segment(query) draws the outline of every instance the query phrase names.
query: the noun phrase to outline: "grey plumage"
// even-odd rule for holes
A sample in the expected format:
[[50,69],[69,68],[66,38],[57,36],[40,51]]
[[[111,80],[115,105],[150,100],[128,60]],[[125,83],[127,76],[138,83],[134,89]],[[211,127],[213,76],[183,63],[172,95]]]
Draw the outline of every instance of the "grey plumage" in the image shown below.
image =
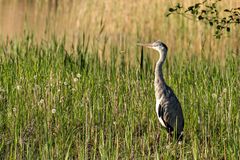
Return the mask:
[[164,61],[165,61],[168,49],[166,45],[159,41],[157,41],[151,44],[137,44],[139,45],[154,49],[158,51],[160,56],[159,59],[156,64],[155,71],[155,76],[154,85],[155,89],[156,105],[156,110],[158,118],[161,124],[168,132],[170,136],[171,137],[172,137],[175,130],[176,137],[178,140],[182,140],[184,124],[184,120],[182,110],[180,103],[174,93],[172,89],[166,84],[164,79],[163,77],[162,68]]

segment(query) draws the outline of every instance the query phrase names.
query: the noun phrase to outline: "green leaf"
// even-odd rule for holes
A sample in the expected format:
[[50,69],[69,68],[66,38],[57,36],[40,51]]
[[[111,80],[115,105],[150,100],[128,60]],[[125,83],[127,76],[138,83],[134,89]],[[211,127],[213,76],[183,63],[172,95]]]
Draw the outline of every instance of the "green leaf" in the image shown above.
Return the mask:
[[201,12],[202,14],[206,14],[206,10],[202,10]]
[[171,15],[171,13],[167,13],[165,16],[167,17]]
[[198,16],[199,21],[200,20],[203,20],[204,18],[204,17],[200,15],[201,16]]
[[181,8],[182,8],[181,4],[179,3],[177,3],[176,8],[180,9]]
[[230,27],[228,27],[226,28],[227,32],[230,32]]
[[220,39],[221,37],[221,35],[219,34],[217,34],[215,35],[216,39]]
[[190,6],[189,8],[188,6],[188,11],[192,11],[194,7],[195,6]]
[[221,23],[225,24],[226,23],[226,19],[225,16],[222,20],[221,18]]
[[221,25],[216,25],[218,26],[215,28],[220,29],[223,27]]
[[176,9],[170,8],[169,7],[169,12],[174,12],[175,10]]
[[225,9],[224,12],[231,12],[229,9]]
[[196,8],[199,8],[200,4],[201,3],[197,3],[197,5],[196,3],[194,7]]

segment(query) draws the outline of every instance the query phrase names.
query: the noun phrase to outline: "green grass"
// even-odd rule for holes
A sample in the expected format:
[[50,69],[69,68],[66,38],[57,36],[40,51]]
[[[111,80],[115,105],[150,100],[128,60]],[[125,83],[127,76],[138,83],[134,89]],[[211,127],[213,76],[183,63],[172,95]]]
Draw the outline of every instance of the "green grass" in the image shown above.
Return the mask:
[[147,56],[149,51],[145,50],[141,57],[141,50],[136,48],[136,59],[131,60],[132,65],[123,60],[129,55],[121,52],[118,47],[112,47],[110,59],[104,56],[101,60],[96,56],[98,52],[89,53],[87,44],[79,42],[77,46],[69,51],[65,50],[64,41],[54,40],[35,45],[32,37],[27,36],[24,40],[5,43],[1,41],[0,51],[0,159],[7,159],[103,159],[189,159],[240,159],[240,114],[239,110],[240,100],[239,92],[240,88],[240,59],[234,57],[233,53],[228,53],[229,57],[225,61],[225,67],[216,60],[214,62],[201,56],[188,58],[182,54],[168,55],[168,59],[164,66],[164,73],[166,81],[173,89],[181,102],[185,119],[185,137],[182,145],[173,144],[169,146],[167,140],[167,133],[161,127],[155,114],[155,102],[153,82],[154,78],[154,71],[153,64],[156,60],[151,59]]

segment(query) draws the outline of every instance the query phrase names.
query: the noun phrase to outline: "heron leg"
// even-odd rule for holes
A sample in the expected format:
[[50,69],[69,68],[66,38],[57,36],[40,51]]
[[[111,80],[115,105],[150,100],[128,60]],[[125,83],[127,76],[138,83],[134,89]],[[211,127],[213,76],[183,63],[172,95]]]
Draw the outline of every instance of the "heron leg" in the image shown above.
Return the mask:
[[167,137],[168,141],[168,143],[171,143],[173,139],[173,135],[172,131],[169,130],[168,133]]
[[181,133],[179,134],[178,132],[177,137],[178,142],[183,140],[183,133]]
[[159,142],[160,140],[160,133],[158,133],[156,137],[156,141]]

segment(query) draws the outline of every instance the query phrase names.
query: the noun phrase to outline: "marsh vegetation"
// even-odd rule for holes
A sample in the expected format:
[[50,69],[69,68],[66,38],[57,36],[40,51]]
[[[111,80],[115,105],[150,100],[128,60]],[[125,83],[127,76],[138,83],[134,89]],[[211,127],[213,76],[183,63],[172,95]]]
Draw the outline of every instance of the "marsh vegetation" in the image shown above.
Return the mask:
[[[30,15],[26,6],[26,24],[25,33],[12,30],[7,39],[3,21],[1,21],[0,64],[0,159],[7,159],[150,159],[240,159],[240,114],[239,110],[240,100],[239,92],[240,88],[239,28],[235,28],[220,40],[215,39],[210,28],[206,25],[178,17],[165,18],[164,13],[171,4],[167,2],[154,0],[128,3],[128,1],[115,2],[90,0],[86,1],[59,2],[56,9],[49,8],[50,2],[31,2],[36,23],[27,24],[27,20]],[[158,56],[155,52],[136,47],[136,42],[151,42],[156,39],[160,39],[169,45],[169,52],[163,71],[167,83],[173,88],[181,103],[185,119],[185,137],[182,145],[168,145],[166,132],[161,127],[155,114],[154,79],[154,64]],[[0,8],[17,5],[21,2],[13,1],[0,1]],[[36,20],[42,14],[44,21]],[[223,2],[231,7],[234,3]],[[38,26],[42,22],[43,29]],[[189,0],[184,3],[193,3]],[[28,1],[23,2],[30,5]]]

